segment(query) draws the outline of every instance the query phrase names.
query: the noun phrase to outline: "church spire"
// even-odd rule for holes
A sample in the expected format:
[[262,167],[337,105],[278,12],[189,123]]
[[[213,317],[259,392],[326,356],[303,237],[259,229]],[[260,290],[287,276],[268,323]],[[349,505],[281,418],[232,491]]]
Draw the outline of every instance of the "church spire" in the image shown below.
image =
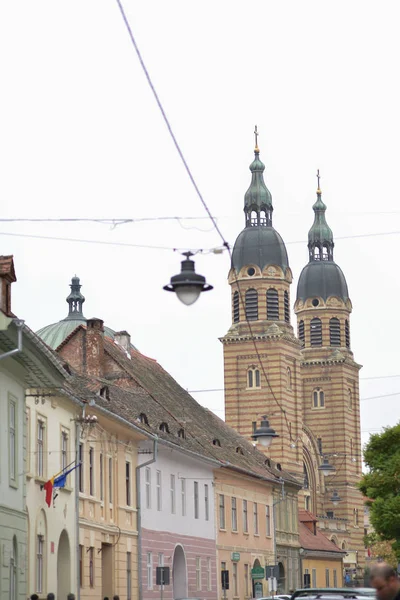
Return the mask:
[[258,133],[257,126],[255,126],[255,150],[254,148],[255,157],[249,168],[252,174],[252,178],[250,186],[245,195],[245,201],[244,208],[246,223],[246,227],[255,227],[259,226],[268,227],[272,227],[272,214],[273,210],[272,201],[272,197],[264,182],[263,173],[265,169],[265,165],[259,160]]
[[310,262],[315,261],[333,261],[333,247],[334,249],[333,235],[332,231],[328,225],[325,218],[326,206],[322,200],[322,193],[320,187],[320,174],[318,168],[317,175],[318,184],[317,193],[317,199],[313,206],[314,214],[315,212],[314,222],[308,234],[308,238],[309,258]]
[[81,287],[80,280],[76,275],[72,279],[70,285],[71,291],[66,300],[69,305],[69,313],[66,319],[84,319],[82,311],[82,306],[85,301],[85,297],[80,292]]

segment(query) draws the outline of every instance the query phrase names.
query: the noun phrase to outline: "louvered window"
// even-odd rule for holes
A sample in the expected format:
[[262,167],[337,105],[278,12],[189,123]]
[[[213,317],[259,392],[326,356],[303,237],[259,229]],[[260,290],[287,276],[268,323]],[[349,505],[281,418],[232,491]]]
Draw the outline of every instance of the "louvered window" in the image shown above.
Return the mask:
[[246,319],[251,320],[258,320],[258,295],[256,289],[250,289],[246,291],[245,300]]
[[347,319],[345,322],[345,339],[346,347],[349,348],[350,348],[350,334],[349,323]]
[[304,345],[305,339],[305,329],[304,322],[302,319],[299,323],[298,328],[298,334],[299,340],[303,342]]
[[284,317],[286,322],[289,323],[290,323],[290,318],[289,299],[289,295],[287,291],[285,291],[284,294]]
[[267,292],[267,320],[279,320],[279,302],[278,293],[276,289],[270,288]]
[[330,337],[330,345],[333,346],[341,346],[341,338],[340,323],[339,319],[335,318],[331,318],[333,319],[330,319],[329,327]]
[[315,318],[311,320],[310,325],[310,338],[311,346],[322,346],[322,324],[320,319],[319,318]]
[[233,319],[234,323],[239,322],[239,292],[237,291],[235,291],[233,297]]

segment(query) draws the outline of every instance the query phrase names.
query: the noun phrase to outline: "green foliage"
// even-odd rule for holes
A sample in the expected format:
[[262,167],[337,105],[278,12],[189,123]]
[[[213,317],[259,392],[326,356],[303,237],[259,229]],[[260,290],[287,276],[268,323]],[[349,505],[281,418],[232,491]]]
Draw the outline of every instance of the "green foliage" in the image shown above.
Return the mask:
[[386,428],[383,433],[372,435],[364,451],[364,460],[370,471],[363,475],[359,487],[364,496],[368,499],[368,504],[370,508],[370,522],[381,541],[392,541],[392,547],[398,559],[400,559],[400,423],[392,427]]

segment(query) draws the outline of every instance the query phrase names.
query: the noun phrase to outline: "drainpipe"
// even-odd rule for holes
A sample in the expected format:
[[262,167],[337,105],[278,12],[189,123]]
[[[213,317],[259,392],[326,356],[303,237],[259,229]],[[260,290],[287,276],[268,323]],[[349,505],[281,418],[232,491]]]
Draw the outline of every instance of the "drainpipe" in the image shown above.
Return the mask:
[[141,520],[140,486],[140,469],[153,463],[157,461],[158,442],[157,438],[153,440],[153,456],[151,459],[136,467],[136,497],[137,519],[138,543],[137,551],[138,571],[138,584],[139,600],[142,600],[143,596],[142,567],[142,543]]
[[1,355],[0,356],[0,360],[1,360],[14,355],[21,352],[23,348],[22,340],[23,338],[22,333],[22,329],[24,324],[24,320],[15,319],[11,321],[16,325],[17,329],[17,348],[16,348]]
[[[75,508],[76,518],[75,522],[76,534],[76,574],[75,581],[77,582],[76,595],[76,599],[80,600],[80,583],[79,578],[80,574],[79,535],[80,528],[79,525],[79,481],[80,465],[75,470]],[[86,405],[84,405],[82,411],[82,417],[75,420],[75,446],[76,464],[79,464],[79,447],[81,431],[81,423],[85,418]]]

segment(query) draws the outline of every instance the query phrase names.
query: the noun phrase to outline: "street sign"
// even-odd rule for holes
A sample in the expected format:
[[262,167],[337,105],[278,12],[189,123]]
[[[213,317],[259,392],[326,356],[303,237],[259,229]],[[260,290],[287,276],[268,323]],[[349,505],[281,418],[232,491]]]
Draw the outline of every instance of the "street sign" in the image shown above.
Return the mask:
[[268,579],[268,584],[269,592],[272,593],[276,593],[277,589],[277,580],[275,577],[271,577],[269,578]]
[[277,565],[268,565],[270,566],[265,566],[265,578],[268,579],[272,577],[276,578],[277,580],[279,577],[279,566]]
[[221,581],[222,589],[225,590],[229,590],[229,571],[227,570],[221,570]]
[[263,567],[259,566],[257,566],[252,569],[251,570],[251,575],[252,579],[264,579],[265,575],[265,571]]
[[240,559],[240,553],[238,552],[232,552],[231,555],[231,560],[235,562],[239,561]]
[[161,585],[161,586],[170,584],[170,568],[168,567],[164,567],[160,566],[162,567],[156,567],[156,585]]

